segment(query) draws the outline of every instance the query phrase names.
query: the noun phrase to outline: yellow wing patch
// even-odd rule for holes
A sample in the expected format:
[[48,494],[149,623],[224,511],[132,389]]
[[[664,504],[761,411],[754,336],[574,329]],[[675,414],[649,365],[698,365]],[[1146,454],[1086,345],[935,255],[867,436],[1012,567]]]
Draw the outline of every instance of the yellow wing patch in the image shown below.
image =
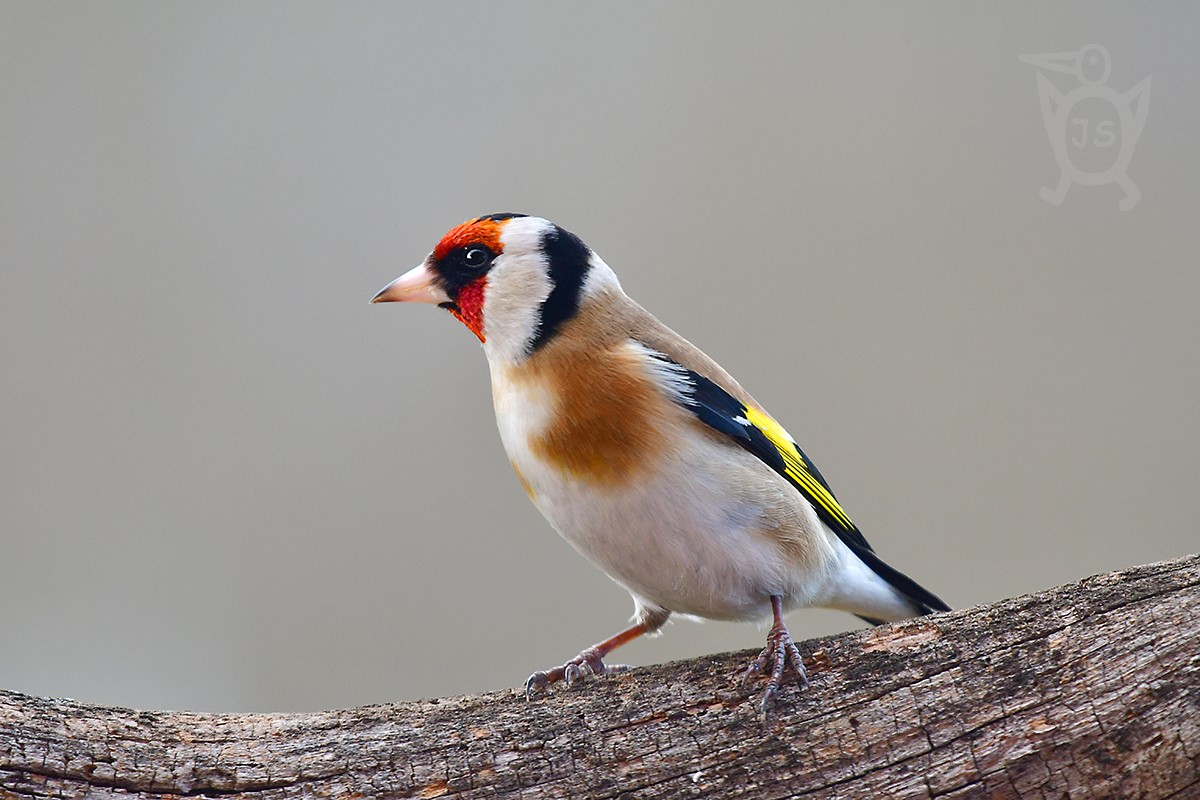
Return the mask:
[[783,459],[785,466],[785,476],[794,482],[810,500],[816,503],[847,530],[854,530],[855,526],[832,494],[810,470],[806,461],[792,438],[782,426],[764,411],[753,407],[746,407],[744,414],[746,421],[764,434]]

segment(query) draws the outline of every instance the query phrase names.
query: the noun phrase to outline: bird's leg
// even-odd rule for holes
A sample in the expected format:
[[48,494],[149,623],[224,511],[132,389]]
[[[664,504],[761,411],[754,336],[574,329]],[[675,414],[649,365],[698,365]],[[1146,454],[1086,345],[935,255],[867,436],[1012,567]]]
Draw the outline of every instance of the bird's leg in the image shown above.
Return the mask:
[[782,601],[780,596],[772,595],[770,599],[774,618],[773,624],[767,636],[767,643],[759,655],[748,667],[743,677],[743,683],[753,675],[764,673],[769,665],[769,677],[761,706],[762,713],[766,715],[773,701],[777,696],[787,668],[791,667],[803,685],[808,686],[808,680],[801,656],[782,618]]
[[644,619],[609,638],[586,649],[564,664],[547,671],[539,671],[530,676],[526,682],[525,687],[527,700],[531,698],[533,691],[564,679],[568,687],[588,675],[622,672],[630,668],[626,665],[605,665],[602,659],[615,649],[644,634],[652,632],[662,625],[669,614],[664,613],[650,614]]

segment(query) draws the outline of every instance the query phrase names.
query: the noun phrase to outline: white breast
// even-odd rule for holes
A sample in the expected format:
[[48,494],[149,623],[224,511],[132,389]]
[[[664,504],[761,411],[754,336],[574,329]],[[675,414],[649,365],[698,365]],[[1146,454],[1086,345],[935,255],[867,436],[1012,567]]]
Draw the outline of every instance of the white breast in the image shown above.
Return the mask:
[[[533,502],[565,539],[635,597],[641,606],[714,619],[754,619],[769,611],[769,595],[782,595],[789,607],[819,603],[826,598],[831,576],[838,562],[832,537],[799,494],[749,453],[724,444],[685,425],[688,412],[680,408],[679,430],[670,437],[675,446],[635,481],[612,489],[573,477],[537,455],[531,443],[554,416],[557,400],[548,389],[513,380],[505,367],[492,367],[493,397],[499,430],[509,458],[529,488]],[[806,558],[799,560],[781,548],[769,532],[786,522],[804,543]]]

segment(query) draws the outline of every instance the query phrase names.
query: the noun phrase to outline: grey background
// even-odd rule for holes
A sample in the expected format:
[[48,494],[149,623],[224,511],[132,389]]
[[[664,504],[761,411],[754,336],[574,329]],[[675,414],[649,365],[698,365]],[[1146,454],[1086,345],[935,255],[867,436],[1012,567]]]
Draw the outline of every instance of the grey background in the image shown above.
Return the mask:
[[[581,235],[617,270],[630,294],[729,368],[797,437],[881,554],[960,608],[1199,549],[1200,284],[1200,72],[1198,4],[609,4],[206,4],[0,2],[0,687],[115,704],[205,710],[313,709],[511,687],[623,625],[630,599],[556,536],[522,495],[495,434],[485,362],[471,334],[433,308],[367,305],[376,290],[423,257],[448,227],[476,214],[513,210],[545,215]],[[1094,41],[1112,52],[1110,86],[1123,91],[1152,74],[1149,116],[1128,172],[1145,198],[1123,213],[1117,186],[1075,187],[1057,209],[1037,196],[1058,178],[1027,53],[1071,51]],[[762,644],[756,625],[680,622],[620,654],[635,665]],[[802,638],[855,627],[850,615],[800,610],[789,621]]]

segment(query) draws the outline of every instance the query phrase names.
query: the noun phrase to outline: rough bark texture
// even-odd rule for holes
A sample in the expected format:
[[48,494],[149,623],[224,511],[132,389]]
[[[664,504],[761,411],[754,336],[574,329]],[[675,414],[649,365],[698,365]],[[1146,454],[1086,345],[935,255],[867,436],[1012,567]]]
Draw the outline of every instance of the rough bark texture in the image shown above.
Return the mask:
[[741,689],[737,679],[752,653],[736,653],[647,668],[586,682],[580,689],[550,691],[527,704],[517,691],[319,713],[246,715],[143,712],[0,692],[0,797],[520,797],[525,798],[832,797],[951,798],[1043,797],[1200,798],[1200,556],[1098,576],[1010,601],[804,643],[811,687],[788,687],[767,725],[754,714],[759,687]]

